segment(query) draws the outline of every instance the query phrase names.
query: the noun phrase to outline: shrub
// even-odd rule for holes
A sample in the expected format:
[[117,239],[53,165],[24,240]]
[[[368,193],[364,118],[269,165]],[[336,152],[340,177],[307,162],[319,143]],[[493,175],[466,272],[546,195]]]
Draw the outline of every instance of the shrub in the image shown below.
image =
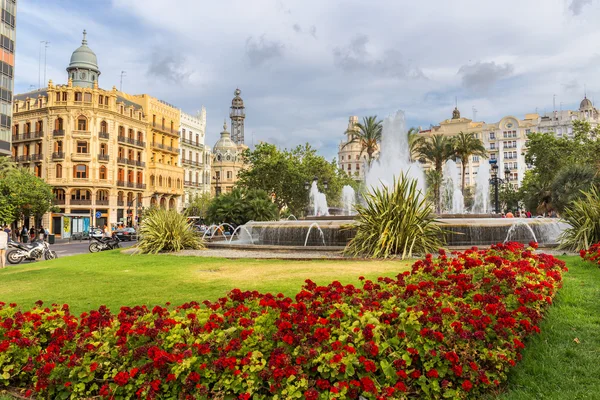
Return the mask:
[[377,258],[387,258],[399,255],[403,258],[412,257],[413,253],[423,254],[434,251],[443,244],[442,240],[444,232],[436,222],[431,203],[425,199],[421,192],[417,187],[417,182],[402,174],[398,180],[394,180],[392,187],[375,188],[364,196],[365,205],[356,205],[357,213],[355,227],[357,231],[355,236],[347,245],[345,253],[354,256],[365,256]]
[[564,263],[549,255],[537,254],[519,244],[511,243],[482,251],[474,249],[448,257],[443,251],[437,259],[429,255],[414,264],[412,270],[391,278],[381,278],[376,282],[365,280],[360,288],[335,282],[321,287],[310,281],[293,297],[235,290],[216,302],[190,303],[174,308],[123,307],[117,316],[104,307],[76,317],[69,312],[68,306],[45,308],[40,303],[31,310],[21,311],[14,305],[0,304],[0,384],[26,390],[41,398],[169,398],[178,399],[237,398],[241,399],[294,398],[316,399],[397,398],[480,398],[485,392],[494,391],[505,381],[507,372],[519,359],[526,337],[539,332],[538,324],[561,284]]
[[155,208],[148,211],[144,216],[140,229],[140,239],[137,246],[140,252],[145,253],[174,252],[186,249],[196,249],[203,248],[203,244],[201,239],[188,222],[186,216],[179,213],[175,210],[168,210],[160,208]]
[[277,207],[272,201],[267,192],[260,190],[249,190],[237,188],[230,193],[220,195],[213,200],[209,206],[207,214],[208,220],[212,223],[231,223],[237,225],[242,225],[251,220],[260,221],[276,220],[278,215],[278,211]]
[[551,189],[552,191],[552,203],[554,208],[560,213],[577,199],[581,198],[583,192],[588,190],[598,183],[597,175],[597,171],[595,167],[591,165],[572,164],[564,167],[558,171],[552,183]]
[[580,250],[580,255],[584,260],[589,261],[595,263],[600,266],[600,243],[596,243],[592,245],[591,245],[589,249],[584,249]]
[[582,192],[581,198],[575,200],[567,207],[562,215],[563,220],[571,225],[559,236],[560,248],[575,251],[586,249],[594,243],[600,242],[600,191],[593,186],[588,192]]

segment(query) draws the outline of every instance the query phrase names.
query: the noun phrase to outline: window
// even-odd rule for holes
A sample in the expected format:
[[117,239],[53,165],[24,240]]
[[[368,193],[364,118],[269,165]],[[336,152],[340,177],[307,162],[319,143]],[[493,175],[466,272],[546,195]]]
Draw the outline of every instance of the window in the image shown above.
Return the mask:
[[162,118],[162,129],[166,128],[165,127],[165,118]]
[[158,183],[161,188],[163,185],[163,180],[162,176],[159,176]]
[[128,150],[128,159],[130,160],[134,160],[135,158],[135,153],[132,149]]
[[106,180],[107,178],[107,168],[105,166],[101,166],[99,170],[99,179],[102,180]]
[[137,161],[141,163],[142,161],[142,153],[143,152],[139,151],[137,153]]
[[89,191],[81,189],[76,189],[78,190],[73,190],[71,193],[71,199],[74,200],[89,200],[91,199],[91,195]]
[[56,178],[58,179],[62,178],[62,166],[61,164],[57,164],[56,167]]
[[196,134],[196,145],[199,145],[199,136],[200,135]]
[[495,143],[491,143],[490,146],[490,150],[494,150],[496,148]]
[[129,129],[128,131],[128,135],[129,139],[130,139],[134,140],[135,138],[134,130],[133,129]]
[[103,105],[104,96],[102,95],[100,95],[99,98],[99,105]]
[[82,93],[80,92],[75,92],[75,101],[77,102],[81,102],[82,100]]
[[189,181],[192,182],[192,179],[193,175],[192,171],[189,171]]
[[87,131],[87,120],[84,116],[80,116],[77,120],[77,127],[79,131]]
[[156,126],[156,115],[153,115],[153,126]]
[[138,184],[142,184],[143,182],[143,173],[140,171],[138,171],[137,174],[137,182]]
[[108,131],[108,125],[106,121],[102,121],[100,125],[100,132],[103,133],[107,133]]
[[92,100],[92,94],[90,93],[85,93],[84,96],[84,101],[87,102],[91,102]]
[[133,118],[133,109],[130,108],[129,113],[131,118]]
[[77,153],[80,154],[87,154],[88,152],[88,142],[84,141],[78,141],[77,144]]
[[62,101],[67,101],[68,99],[68,93],[66,92],[62,92]]
[[124,149],[121,147],[119,147],[118,150],[118,158],[124,158]]
[[74,171],[74,178],[83,179],[87,179],[88,177],[88,169],[86,165],[80,164],[75,166]]
[[66,196],[65,195],[65,191],[62,189],[55,189],[53,190],[55,198],[58,200],[64,200]]
[[118,131],[118,136],[120,137],[124,137],[125,135],[125,128],[123,126],[119,126]]
[[122,104],[120,107],[120,113],[123,114],[124,114],[124,107]]
[[128,170],[128,182],[129,182],[133,183],[134,181],[134,171],[132,170]]
[[356,155],[356,160],[359,160],[360,159],[360,155]]
[[139,142],[143,142],[143,133],[140,131],[138,131],[137,134],[137,139]]
[[342,162],[344,160],[344,156],[342,154],[341,159]]
[[232,173],[231,171],[227,171],[227,179],[230,180],[232,179]]
[[479,162],[479,156],[473,156],[472,159],[473,162]]
[[125,179],[125,174],[123,169],[121,168],[119,168],[118,171],[117,179],[120,181],[124,181]]
[[56,153],[62,153],[63,151],[63,142],[59,140],[60,141],[56,141],[55,144],[54,148]]
[[97,200],[102,201],[107,201],[109,200],[109,196],[107,191],[102,190],[98,190],[100,191],[97,191],[96,196]]
[[359,171],[360,169],[360,165],[358,162],[356,165],[356,171]]
[[171,188],[172,186],[172,180],[170,176],[168,179],[168,187]]

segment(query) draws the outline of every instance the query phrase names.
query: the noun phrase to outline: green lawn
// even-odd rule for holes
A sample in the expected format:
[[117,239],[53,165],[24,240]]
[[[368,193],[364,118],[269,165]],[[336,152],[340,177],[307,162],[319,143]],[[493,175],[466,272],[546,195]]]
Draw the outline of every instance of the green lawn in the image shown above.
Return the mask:
[[25,308],[31,307],[35,301],[42,300],[46,303],[68,303],[75,314],[105,305],[116,313],[122,305],[163,305],[167,302],[177,305],[192,301],[215,300],[234,288],[295,295],[306,279],[311,279],[319,284],[326,284],[334,280],[357,284],[360,275],[373,279],[382,276],[394,276],[409,268],[411,262],[393,261],[358,261],[336,260],[297,261],[283,260],[232,260],[220,258],[186,257],[163,255],[127,255],[114,251],[68,257],[45,262],[12,266],[0,271],[0,301],[17,303]]
[[[48,262],[16,266],[0,271],[0,300],[30,306],[37,300],[70,304],[77,313],[105,304],[115,311],[122,305],[147,304],[163,304],[168,301],[179,304],[192,300],[216,299],[232,288],[253,289],[294,295],[307,277],[322,285],[335,279],[345,283],[358,283],[357,277],[363,275],[369,278],[380,276],[393,276],[409,267],[409,263],[396,261],[337,261],[239,260],[163,256],[130,256],[111,251],[64,258]],[[600,268],[582,261],[577,257],[564,257],[570,271],[564,275],[564,285],[541,325],[542,334],[529,339],[522,359],[511,373],[507,384],[500,393],[489,398],[499,400],[550,399],[600,399],[600,277]],[[11,400],[0,395],[0,400]]]

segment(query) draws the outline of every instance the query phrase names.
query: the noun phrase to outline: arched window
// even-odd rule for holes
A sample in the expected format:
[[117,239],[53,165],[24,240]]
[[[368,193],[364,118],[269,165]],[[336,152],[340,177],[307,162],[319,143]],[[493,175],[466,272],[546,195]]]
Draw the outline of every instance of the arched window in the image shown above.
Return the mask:
[[107,168],[105,166],[101,166],[99,169],[99,179],[102,180],[106,180],[107,178]]
[[171,188],[172,186],[172,180],[170,176],[168,179],[168,187]]
[[57,164],[56,167],[56,178],[58,179],[62,178],[62,175],[63,169],[61,164]]
[[103,155],[107,155],[108,153],[108,145],[105,143],[101,143],[100,146],[100,154]]
[[177,188],[180,189],[181,189],[181,179],[178,178],[177,181]]
[[163,186],[163,180],[162,176],[159,176],[158,182],[158,186],[161,187]]
[[119,203],[123,203],[124,199],[124,193],[121,191],[119,191],[117,197],[117,199]]
[[87,118],[84,116],[79,116],[77,120],[77,130],[82,131],[87,131]]
[[109,195],[107,191],[103,190],[100,190],[96,192],[96,200],[100,201],[107,202],[109,198]]
[[53,192],[54,195],[57,200],[61,200],[64,201],[66,197],[66,194],[64,189],[54,189]]
[[106,121],[102,121],[100,125],[100,132],[103,133],[107,133],[108,131],[108,125]]
[[88,177],[88,169],[87,165],[83,164],[79,164],[75,166],[74,171],[74,178],[81,179],[87,179]]
[[131,192],[128,192],[127,197],[127,202],[128,206],[131,206],[133,202],[134,196],[135,195]]
[[151,185],[154,186],[155,184],[155,176],[153,175],[151,175],[150,180]]

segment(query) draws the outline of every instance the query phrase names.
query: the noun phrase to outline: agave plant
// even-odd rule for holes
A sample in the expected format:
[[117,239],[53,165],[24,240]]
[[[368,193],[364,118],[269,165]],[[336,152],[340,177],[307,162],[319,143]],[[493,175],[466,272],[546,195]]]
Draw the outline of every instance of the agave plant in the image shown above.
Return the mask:
[[444,243],[444,231],[437,222],[433,213],[433,206],[417,187],[417,181],[409,178],[403,174],[399,178],[394,180],[392,187],[376,188],[365,195],[365,205],[360,205],[356,207],[358,213],[356,223],[353,228],[357,230],[356,235],[347,245],[345,253],[352,256],[364,256],[376,258],[386,258],[399,256],[403,259],[411,257],[416,253],[422,254],[438,250]]
[[600,242],[600,191],[593,186],[588,192],[582,192],[582,196],[578,199],[574,200],[571,205],[566,207],[562,217],[570,226],[559,236],[560,248],[575,251],[589,248],[592,244]]
[[160,208],[156,208],[148,211],[144,217],[143,221],[140,228],[140,239],[138,243],[138,250],[142,253],[176,252],[185,249],[199,249],[204,247],[203,243],[198,235],[192,228],[185,215],[179,213],[175,210],[168,210]]

